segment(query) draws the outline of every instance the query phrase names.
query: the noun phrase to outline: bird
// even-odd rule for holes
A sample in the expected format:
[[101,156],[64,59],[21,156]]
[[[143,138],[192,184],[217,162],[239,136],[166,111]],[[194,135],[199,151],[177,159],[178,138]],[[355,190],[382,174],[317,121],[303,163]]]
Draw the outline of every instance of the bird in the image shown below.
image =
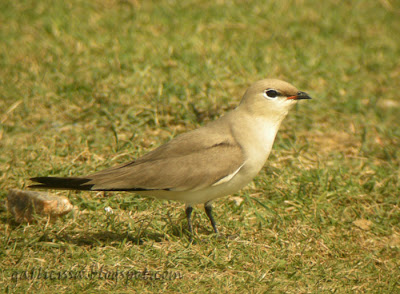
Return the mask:
[[185,203],[185,211],[187,220],[188,230],[192,237],[193,231],[191,217],[194,205],[202,204],[209,219],[214,232],[218,233],[216,222],[212,211],[212,203],[215,199],[235,193],[253,180],[263,167],[268,158],[281,123],[293,106],[300,100],[312,98],[305,92],[300,91],[290,83],[277,79],[264,79],[255,82],[246,90],[238,106],[218,119],[198,128],[179,135],[163,145],[132,161],[99,171],[85,176],[67,177],[34,177],[30,179],[34,184],[29,188],[100,191],[129,191],[145,196],[151,196],[159,199],[174,200]]

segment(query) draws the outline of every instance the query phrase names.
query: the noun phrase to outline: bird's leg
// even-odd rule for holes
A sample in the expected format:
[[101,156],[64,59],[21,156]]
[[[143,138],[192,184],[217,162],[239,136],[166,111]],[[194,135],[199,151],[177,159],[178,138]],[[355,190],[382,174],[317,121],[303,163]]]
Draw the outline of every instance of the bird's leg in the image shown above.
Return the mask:
[[216,223],[212,213],[212,205],[210,201],[208,202],[206,202],[204,206],[205,210],[206,213],[211,222],[213,228],[215,233],[217,234],[218,232],[216,225]]
[[191,219],[191,215],[193,210],[193,207],[189,204],[187,204],[185,210],[188,224],[188,228],[191,235],[193,235],[193,231]]

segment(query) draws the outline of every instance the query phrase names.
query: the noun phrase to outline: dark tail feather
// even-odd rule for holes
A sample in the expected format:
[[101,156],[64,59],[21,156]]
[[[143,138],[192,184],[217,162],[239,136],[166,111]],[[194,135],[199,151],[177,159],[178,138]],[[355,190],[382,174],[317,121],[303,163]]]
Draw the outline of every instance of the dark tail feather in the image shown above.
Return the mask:
[[92,180],[91,179],[75,177],[37,177],[29,179],[40,184],[30,185],[29,188],[45,188],[54,189],[75,190],[91,190],[93,184],[84,184]]

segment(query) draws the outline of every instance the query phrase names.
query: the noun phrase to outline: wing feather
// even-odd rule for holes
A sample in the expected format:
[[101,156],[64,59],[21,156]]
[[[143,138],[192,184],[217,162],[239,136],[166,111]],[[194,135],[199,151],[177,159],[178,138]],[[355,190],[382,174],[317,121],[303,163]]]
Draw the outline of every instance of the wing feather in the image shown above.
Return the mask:
[[86,185],[93,185],[92,190],[172,190],[176,191],[195,190],[210,186],[222,179],[234,173],[239,171],[244,162],[244,155],[240,146],[234,140],[229,132],[221,135],[221,132],[214,133],[207,128],[203,128],[181,135],[140,158],[135,161],[113,168],[99,172],[87,177],[91,179]]
[[240,145],[234,140],[230,128],[223,121],[213,127],[204,127],[178,136],[169,142],[148,153],[134,161],[114,167],[86,176],[70,178],[40,177],[31,179],[41,184],[32,187],[86,190],[125,191],[162,190],[181,191],[196,190],[228,181],[238,172],[245,162],[244,154]]

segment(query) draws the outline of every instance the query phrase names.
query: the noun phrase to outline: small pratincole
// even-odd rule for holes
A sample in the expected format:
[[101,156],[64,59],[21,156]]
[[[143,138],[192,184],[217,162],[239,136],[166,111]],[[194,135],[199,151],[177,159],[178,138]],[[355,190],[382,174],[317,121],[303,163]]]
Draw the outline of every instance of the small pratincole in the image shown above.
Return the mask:
[[191,220],[192,206],[196,204],[204,203],[205,210],[215,232],[218,232],[212,212],[212,201],[217,198],[234,193],[249,183],[263,167],[271,151],[275,137],[282,121],[290,109],[298,100],[311,99],[309,95],[300,91],[287,82],[275,79],[265,79],[256,82],[247,89],[238,107],[228,113],[224,116],[202,127],[180,135],[168,142],[134,161],[84,176],[70,177],[35,177],[30,180],[39,183],[29,187],[37,188],[102,191],[129,191],[162,199],[177,200],[185,203],[189,232],[193,233]]

